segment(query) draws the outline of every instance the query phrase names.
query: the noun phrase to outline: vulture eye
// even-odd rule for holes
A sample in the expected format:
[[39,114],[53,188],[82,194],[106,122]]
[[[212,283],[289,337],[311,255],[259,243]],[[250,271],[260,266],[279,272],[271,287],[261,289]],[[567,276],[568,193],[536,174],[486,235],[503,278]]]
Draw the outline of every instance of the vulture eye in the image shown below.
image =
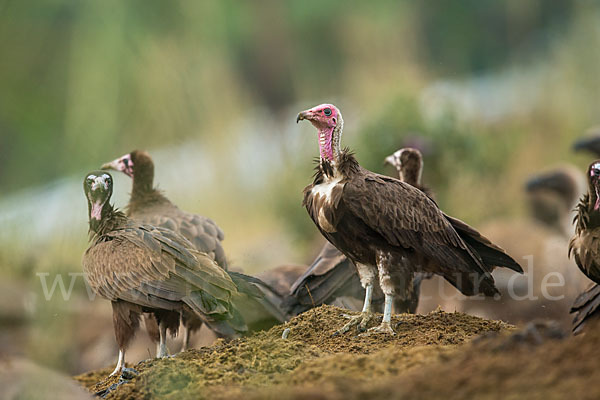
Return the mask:
[[325,108],[327,109],[323,109],[325,110],[323,111],[326,116],[330,116],[332,113],[331,109],[329,108]]

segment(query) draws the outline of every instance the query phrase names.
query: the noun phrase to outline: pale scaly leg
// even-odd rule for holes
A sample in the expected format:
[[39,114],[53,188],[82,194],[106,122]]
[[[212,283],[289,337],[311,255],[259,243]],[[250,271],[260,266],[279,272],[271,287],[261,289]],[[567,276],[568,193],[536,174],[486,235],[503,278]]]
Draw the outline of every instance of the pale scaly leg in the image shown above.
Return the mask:
[[157,358],[163,358],[168,356],[168,351],[166,343],[166,338],[167,334],[166,331],[167,329],[165,324],[161,321],[159,324],[159,342],[158,349]]
[[124,358],[125,354],[124,350],[119,350],[118,361],[115,370],[108,376],[113,376],[119,374],[121,374],[124,364]]
[[377,262],[380,282],[380,286],[385,296],[384,313],[382,323],[377,327],[371,328],[366,334],[377,333],[382,333],[395,335],[395,333],[391,326],[391,313],[395,295],[395,287],[390,275],[389,270],[391,264],[392,258],[389,253],[379,252],[377,254]]
[[369,322],[372,318],[371,306],[373,290],[373,285],[376,275],[375,269],[371,266],[361,264],[357,264],[357,268],[361,283],[365,290],[365,298],[361,315],[350,317],[350,321],[337,331],[334,334],[334,336],[348,332],[351,329],[355,327],[361,332],[365,331]]

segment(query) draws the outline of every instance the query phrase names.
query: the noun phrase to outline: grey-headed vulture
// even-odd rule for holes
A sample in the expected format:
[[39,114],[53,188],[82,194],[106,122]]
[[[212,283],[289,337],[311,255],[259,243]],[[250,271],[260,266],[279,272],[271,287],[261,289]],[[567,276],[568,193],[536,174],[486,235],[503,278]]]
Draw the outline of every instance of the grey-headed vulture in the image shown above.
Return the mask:
[[573,256],[580,270],[590,279],[596,283],[578,297],[573,306],[572,310],[575,314],[573,325],[573,333],[579,333],[583,328],[587,320],[600,317],[597,311],[600,304],[600,289],[598,285],[600,281],[600,159],[590,163],[588,170],[588,193],[583,196],[577,207],[577,214],[574,221],[576,231],[569,245],[569,255]]
[[124,365],[125,352],[139,324],[140,315],[145,312],[154,314],[159,324],[160,342],[159,358],[166,355],[166,329],[177,330],[180,313],[192,313],[217,332],[230,336],[246,331],[248,327],[231,301],[239,294],[238,288],[226,271],[219,267],[210,256],[195,249],[189,241],[182,236],[168,229],[138,223],[128,218],[110,204],[113,186],[111,175],[103,171],[88,173],[83,183],[85,195],[87,199],[91,242],[83,257],[82,263],[87,281],[94,293],[111,301],[113,310],[113,322],[116,339],[119,347],[119,356],[116,368],[111,375],[119,373]]
[[[320,156],[313,183],[305,188],[303,203],[313,221],[326,238],[355,263],[362,284],[365,289],[365,300],[362,314],[354,318],[338,332],[343,333],[356,326],[363,331],[372,317],[371,302],[374,284],[377,278],[385,297],[383,322],[371,331],[394,334],[391,324],[391,308],[396,294],[393,278],[397,271],[434,273],[442,276],[466,295],[484,294],[490,296],[498,294],[491,272],[495,266],[503,266],[522,273],[521,267],[511,258],[467,225],[444,214],[426,194],[409,184],[393,178],[373,173],[361,167],[350,150],[341,150],[343,122],[341,113],[333,104],[323,104],[299,113],[296,121],[309,120],[318,131]],[[466,237],[462,238],[457,231],[462,231]]]

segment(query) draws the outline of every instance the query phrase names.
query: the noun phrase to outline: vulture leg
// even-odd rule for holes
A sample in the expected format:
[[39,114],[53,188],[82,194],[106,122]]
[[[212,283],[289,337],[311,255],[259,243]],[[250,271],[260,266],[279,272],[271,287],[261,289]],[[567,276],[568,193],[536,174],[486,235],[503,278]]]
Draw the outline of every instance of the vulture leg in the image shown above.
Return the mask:
[[140,306],[122,301],[112,301],[113,315],[113,325],[117,342],[119,349],[118,361],[115,370],[109,375],[111,376],[119,374],[123,371],[125,363],[125,351],[130,342],[133,338],[136,330],[139,326],[141,311],[141,307]]
[[162,320],[159,324],[159,338],[160,336],[157,355],[157,358],[163,358],[168,356],[168,350],[166,345],[167,327],[166,323]]
[[124,363],[124,361],[125,351],[120,349],[119,352],[117,364],[115,370],[108,376],[112,376],[120,374],[123,369]]
[[356,264],[359,276],[361,281],[361,285],[365,288],[365,298],[363,308],[361,314],[357,316],[350,317],[350,321],[333,334],[336,335],[343,334],[355,327],[361,332],[366,331],[366,328],[372,317],[371,305],[373,292],[373,286],[377,272],[372,266],[360,264]]
[[384,311],[383,319],[381,325],[370,329],[366,334],[377,333],[382,333],[395,335],[395,333],[391,326],[391,318],[392,304],[394,303],[395,291],[395,286],[390,274],[390,268],[392,264],[392,257],[389,253],[385,253],[379,250],[376,255],[379,275],[380,286],[385,296]]
[[186,327],[184,327],[183,332],[183,342],[181,351],[186,351],[188,348],[189,350],[190,334],[190,330]]

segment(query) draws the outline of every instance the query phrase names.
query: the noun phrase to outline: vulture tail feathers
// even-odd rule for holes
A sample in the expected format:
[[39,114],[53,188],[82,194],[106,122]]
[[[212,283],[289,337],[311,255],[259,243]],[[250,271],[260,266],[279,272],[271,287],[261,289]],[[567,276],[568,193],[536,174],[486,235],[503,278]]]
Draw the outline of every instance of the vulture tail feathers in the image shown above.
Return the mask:
[[505,267],[519,273],[523,273],[522,267],[500,247],[492,243],[489,239],[482,235],[476,230],[467,224],[460,220],[446,215],[446,217],[456,231],[463,240],[466,243],[480,256],[485,265],[491,268],[496,267]]
[[575,335],[581,333],[586,323],[593,318],[598,319],[600,316],[600,312],[597,311],[600,306],[600,285],[594,284],[578,296],[573,305],[570,312],[575,314],[572,328]]
[[[258,278],[247,275],[237,272],[227,271],[233,281],[237,286],[239,292],[248,297],[243,300],[246,304],[240,304],[240,308],[244,310],[249,307],[254,309],[254,314],[261,314],[257,318],[261,320],[275,320],[272,324],[265,322],[265,327],[277,323],[285,322],[286,318],[279,305],[275,304],[266,294],[275,294],[279,299],[279,296],[273,288]],[[245,311],[243,314],[248,315]]]

